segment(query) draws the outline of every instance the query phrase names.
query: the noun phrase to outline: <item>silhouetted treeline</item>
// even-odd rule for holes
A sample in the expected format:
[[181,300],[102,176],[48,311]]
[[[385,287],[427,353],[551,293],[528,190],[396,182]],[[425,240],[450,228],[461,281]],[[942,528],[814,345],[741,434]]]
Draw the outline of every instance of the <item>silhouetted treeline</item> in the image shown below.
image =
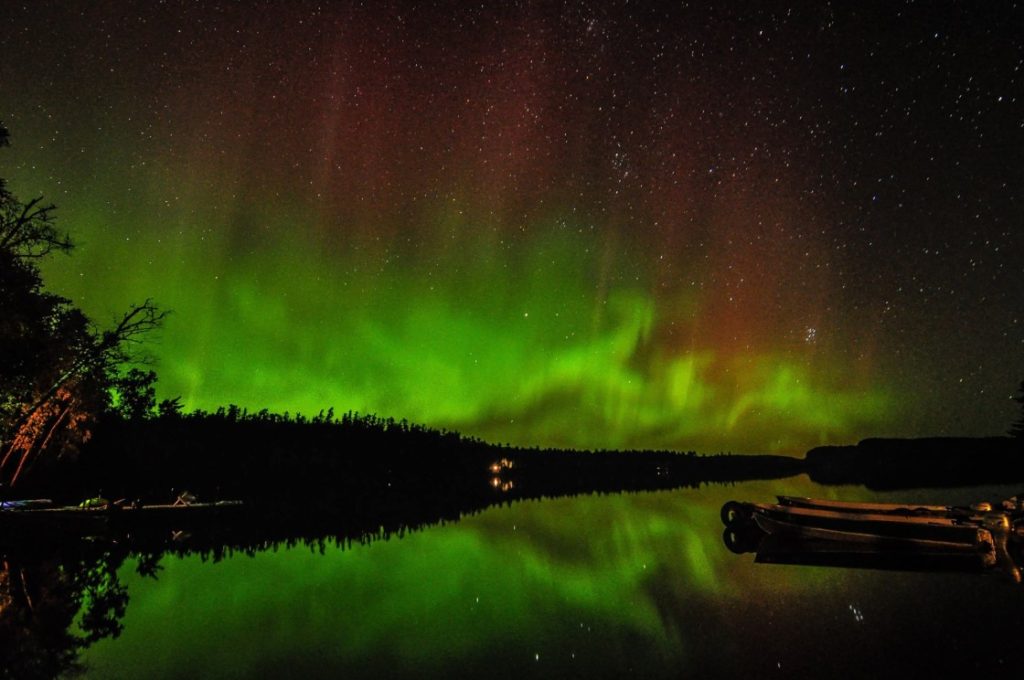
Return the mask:
[[696,486],[707,482],[786,477],[800,472],[800,460],[773,456],[711,456],[663,451],[600,452],[518,448],[491,444],[451,432],[373,416],[347,413],[336,419],[330,410],[311,418],[261,411],[254,414],[233,406],[210,413],[183,414],[169,407],[156,417],[126,418],[111,412],[103,417],[92,439],[75,462],[46,462],[52,468],[40,467],[19,489],[20,495],[45,495],[67,503],[101,493],[105,496],[163,503],[185,488],[203,498],[240,499],[257,506],[297,506],[335,510],[341,506],[358,515],[368,508],[433,505],[476,508],[507,499],[584,493]]
[[589,493],[693,487],[706,483],[785,478],[805,472],[821,484],[863,484],[876,489],[1024,482],[1023,442],[1019,438],[884,440],[867,440],[851,447],[822,447],[811,450],[804,460],[780,456],[700,455],[667,451],[587,451],[522,448],[491,444],[453,432],[351,412],[336,418],[331,410],[309,417],[229,407],[210,413],[183,414],[175,402],[164,402],[160,408],[143,409],[139,417],[126,417],[124,411],[103,414],[93,438],[75,461],[47,461],[18,489],[21,496],[47,496],[68,504],[94,495],[164,503],[186,489],[205,499],[240,499],[257,508],[293,508],[355,518],[419,517],[420,510],[432,507],[431,518],[449,518],[507,500]]

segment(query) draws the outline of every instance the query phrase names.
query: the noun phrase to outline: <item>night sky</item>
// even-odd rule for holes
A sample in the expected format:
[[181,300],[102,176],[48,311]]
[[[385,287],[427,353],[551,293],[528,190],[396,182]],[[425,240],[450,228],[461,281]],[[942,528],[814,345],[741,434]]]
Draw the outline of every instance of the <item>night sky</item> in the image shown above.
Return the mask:
[[653,3],[360,3],[3,2],[0,17],[0,119],[11,131],[12,147],[0,153],[0,174],[22,198],[45,194],[80,247],[46,264],[47,283],[104,323],[147,296],[174,312],[153,346],[161,398],[181,395],[188,408],[230,404],[314,414],[320,409],[369,411],[514,444],[789,452],[871,436],[1002,435],[1019,412],[1011,398],[1024,375],[1024,9],[1008,2],[810,3],[751,3],[747,10]]

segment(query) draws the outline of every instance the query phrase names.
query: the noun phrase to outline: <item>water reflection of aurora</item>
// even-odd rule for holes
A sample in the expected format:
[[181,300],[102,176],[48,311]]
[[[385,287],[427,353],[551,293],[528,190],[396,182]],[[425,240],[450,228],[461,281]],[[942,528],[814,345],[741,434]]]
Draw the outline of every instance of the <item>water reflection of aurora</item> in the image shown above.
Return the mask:
[[[125,567],[131,598],[122,638],[98,642],[84,657],[98,678],[107,670],[136,668],[130,660],[144,661],[151,677],[201,675],[264,675],[282,670],[346,669],[442,673],[448,670],[486,669],[498,662],[498,675],[522,672],[588,672],[601,676],[611,669],[684,667],[712,629],[731,626],[732,617],[754,616],[761,605],[750,593],[771,591],[775,597],[842,591],[843,573],[781,567],[755,571],[750,561],[727,552],[721,542],[720,504],[736,492],[733,487],[708,487],[701,490],[588,497],[517,503],[391,541],[321,555],[299,548],[236,557],[217,564],[203,564],[197,559],[165,559],[157,581],[140,578]],[[808,484],[794,479],[782,484],[744,484],[745,493],[766,496],[774,492],[806,493]]]

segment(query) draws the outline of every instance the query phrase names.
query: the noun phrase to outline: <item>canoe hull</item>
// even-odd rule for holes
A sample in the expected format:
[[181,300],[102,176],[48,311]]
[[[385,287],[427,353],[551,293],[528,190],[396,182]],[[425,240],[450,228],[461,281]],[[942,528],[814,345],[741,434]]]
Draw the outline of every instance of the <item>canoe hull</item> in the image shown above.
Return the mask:
[[755,561],[765,563],[879,568],[884,569],[981,572],[995,570],[1019,581],[1024,527],[1024,511],[1015,498],[996,506],[981,503],[966,507],[904,504],[861,503],[789,497],[779,497],[777,504],[764,504],[729,502],[722,508],[722,518],[726,526],[724,539],[728,549],[738,553],[756,553]]

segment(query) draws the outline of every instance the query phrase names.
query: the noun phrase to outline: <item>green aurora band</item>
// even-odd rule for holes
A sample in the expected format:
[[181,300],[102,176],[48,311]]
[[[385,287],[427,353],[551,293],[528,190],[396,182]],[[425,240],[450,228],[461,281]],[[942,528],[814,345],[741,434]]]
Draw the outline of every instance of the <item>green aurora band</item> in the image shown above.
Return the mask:
[[[684,447],[800,451],[802,447],[852,437],[893,418],[893,398],[884,390],[859,385],[807,342],[721,351],[699,334],[702,306],[700,293],[685,293],[666,300],[654,297],[642,269],[604,262],[577,230],[556,219],[531,230],[529,237],[498,249],[484,244],[473,226],[447,217],[431,254],[328,255],[302,243],[259,243],[245,251],[217,236],[229,230],[209,227],[197,251],[183,238],[145,235],[125,241],[117,228],[87,230],[75,259],[56,261],[48,274],[55,290],[68,291],[100,319],[94,299],[113,310],[152,291],[174,314],[151,349],[157,357],[163,396],[182,395],[188,407],[211,409],[226,404],[311,414],[327,407],[393,416],[503,442],[595,448]],[[64,211],[67,224],[96,225],[103,217],[79,217],[71,207]],[[159,260],[137,258],[139,253],[163,253]]]

